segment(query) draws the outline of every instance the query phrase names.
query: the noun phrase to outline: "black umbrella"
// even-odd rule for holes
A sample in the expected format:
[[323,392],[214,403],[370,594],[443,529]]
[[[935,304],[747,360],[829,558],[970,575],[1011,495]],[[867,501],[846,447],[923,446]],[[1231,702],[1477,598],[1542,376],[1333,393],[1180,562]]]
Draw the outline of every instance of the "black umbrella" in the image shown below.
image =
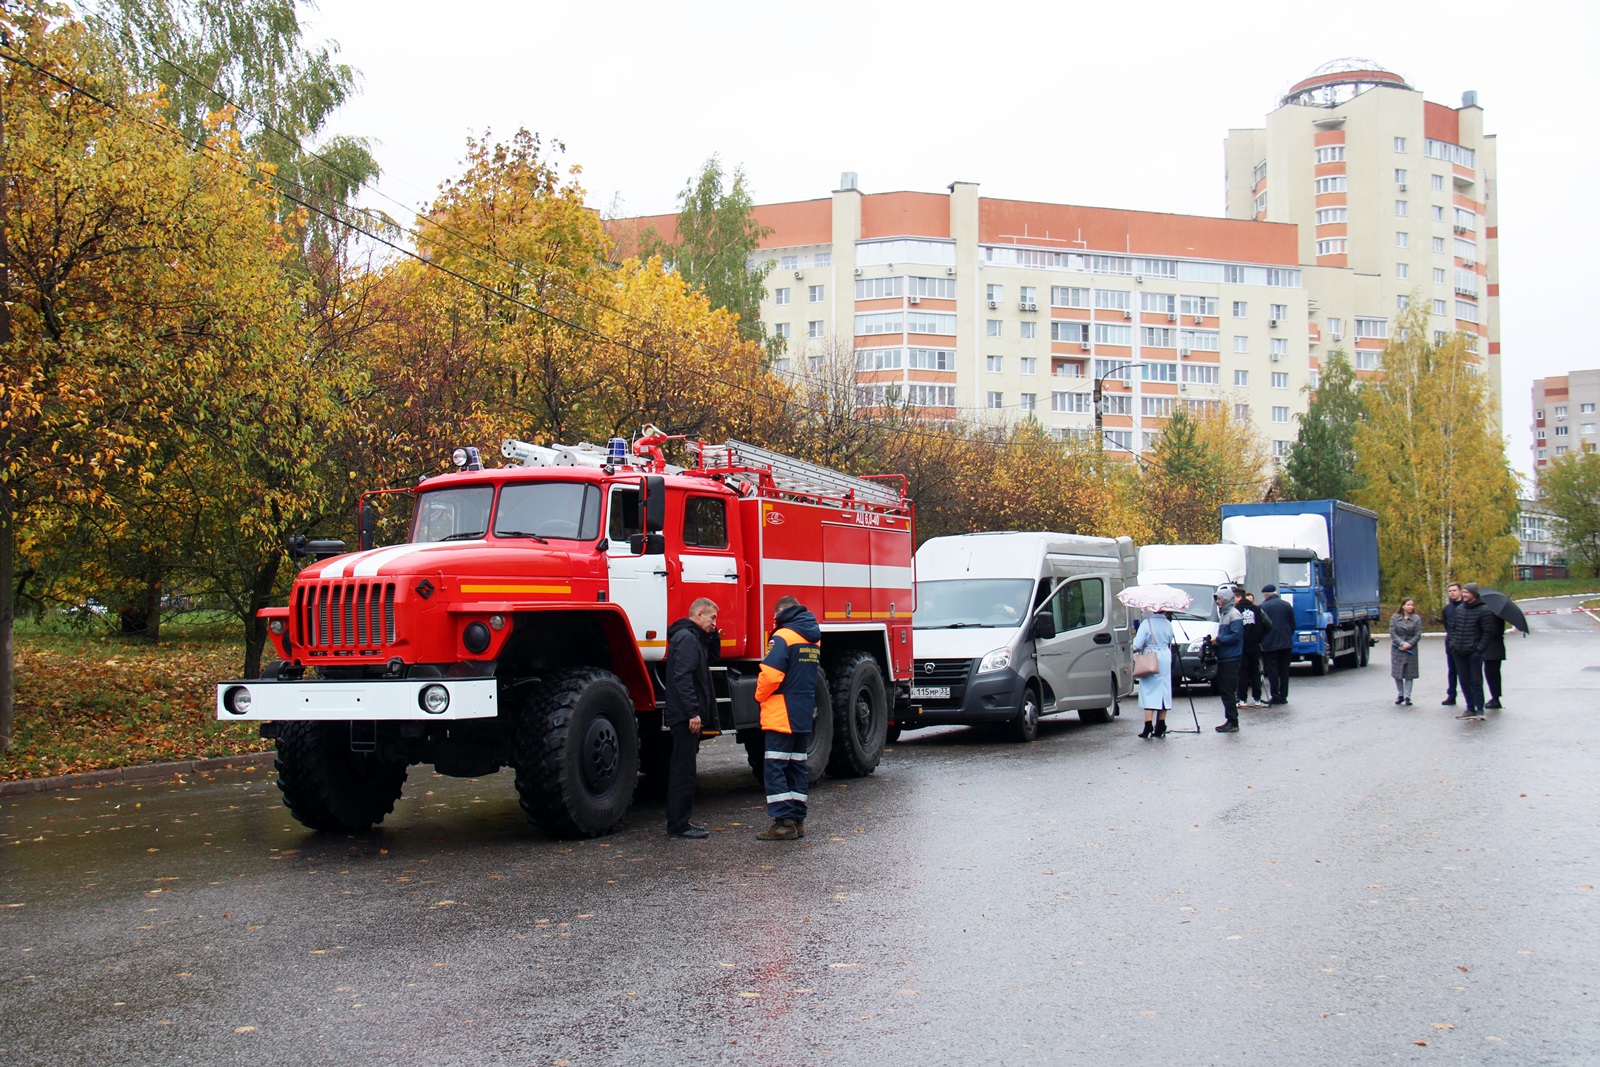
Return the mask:
[[1529,632],[1527,620],[1521,608],[1504,593],[1491,589],[1481,589],[1478,596],[1494,614],[1506,621],[1525,634]]

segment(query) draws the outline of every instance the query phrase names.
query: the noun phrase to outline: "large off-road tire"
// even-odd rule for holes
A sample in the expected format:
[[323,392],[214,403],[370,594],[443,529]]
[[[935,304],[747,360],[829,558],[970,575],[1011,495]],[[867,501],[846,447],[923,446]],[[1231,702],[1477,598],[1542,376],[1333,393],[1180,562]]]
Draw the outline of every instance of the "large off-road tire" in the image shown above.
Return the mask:
[[1019,743],[1030,743],[1037,738],[1042,705],[1042,697],[1037,680],[1028,682],[1025,688],[1021,704],[1015,716],[1006,726],[1010,738]]
[[[833,715],[817,714],[814,718],[814,727],[807,751],[808,780],[813,786],[825,776],[832,747],[834,732]],[[764,786],[765,749],[763,732],[757,729],[744,739],[748,763],[757,784]],[[819,671],[816,684],[817,709],[826,709],[832,706],[830,690],[825,675]]]
[[301,721],[282,723],[277,741],[276,770],[285,805],[298,821],[316,831],[361,832],[382,821],[392,811],[407,778],[407,765],[350,749],[350,723],[342,721]]
[[549,672],[523,687],[517,714],[513,760],[516,786],[522,808],[530,820],[554,836],[566,838],[597,837],[613,831],[631,805],[639,768],[639,739],[632,700],[622,682],[610,672],[595,668],[571,668]]
[[859,777],[873,773],[881,758],[887,737],[889,709],[882,671],[878,662],[869,652],[857,651],[844,656],[829,670],[834,726],[830,757],[826,769],[828,774],[840,778]]
[[1110,705],[1106,707],[1086,708],[1079,710],[1079,720],[1086,724],[1103,724],[1111,722],[1113,718],[1119,711],[1118,678],[1113,673],[1110,677]]

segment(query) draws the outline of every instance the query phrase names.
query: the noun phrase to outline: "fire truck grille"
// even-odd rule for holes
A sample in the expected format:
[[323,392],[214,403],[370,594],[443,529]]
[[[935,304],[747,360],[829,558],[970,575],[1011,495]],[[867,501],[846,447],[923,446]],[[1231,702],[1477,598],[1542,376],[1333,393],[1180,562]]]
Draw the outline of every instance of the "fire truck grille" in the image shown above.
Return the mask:
[[395,583],[374,581],[328,581],[297,587],[295,593],[295,616],[303,645],[310,654],[325,653],[373,654],[395,641]]

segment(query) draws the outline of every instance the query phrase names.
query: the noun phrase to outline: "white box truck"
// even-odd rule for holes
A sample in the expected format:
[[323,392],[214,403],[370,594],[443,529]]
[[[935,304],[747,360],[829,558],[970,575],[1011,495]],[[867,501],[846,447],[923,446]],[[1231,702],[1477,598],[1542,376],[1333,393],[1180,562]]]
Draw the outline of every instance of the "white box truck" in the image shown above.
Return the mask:
[[1174,685],[1187,682],[1208,683],[1216,676],[1215,660],[1205,661],[1201,654],[1201,640],[1207,636],[1215,637],[1218,628],[1214,592],[1220,584],[1244,585],[1260,603],[1263,585],[1277,583],[1279,576],[1276,550],[1221,542],[1217,544],[1145,545],[1138,550],[1137,585],[1166,584],[1186,591],[1192,600],[1189,610],[1173,614],[1174,636],[1179,645],[1181,675],[1174,670]]
[[948,724],[1006,724],[1017,741],[1031,741],[1037,735],[1039,716],[1074,710],[1084,722],[1106,723],[1119,712],[1118,700],[1132,694],[1130,614],[1115,595],[1134,581],[1136,558],[1131,538],[1105,538],[1044,532],[995,532],[932,538],[915,553],[916,607],[913,619],[914,662],[910,703],[896,716],[896,730]]

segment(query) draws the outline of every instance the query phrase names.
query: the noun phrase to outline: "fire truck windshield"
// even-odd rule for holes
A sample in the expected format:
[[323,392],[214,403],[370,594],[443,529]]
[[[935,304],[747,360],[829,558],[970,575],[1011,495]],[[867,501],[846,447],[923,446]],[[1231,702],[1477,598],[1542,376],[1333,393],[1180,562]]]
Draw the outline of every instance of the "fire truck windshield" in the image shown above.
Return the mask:
[[486,534],[493,491],[492,486],[474,486],[427,491],[419,494],[414,513],[411,539],[412,543],[422,543],[480,538]]
[[600,534],[601,493],[596,485],[584,483],[541,482],[529,484],[510,484],[501,489],[493,530],[497,537],[520,537],[595,540]]
[[1015,628],[1027,617],[1033,582],[1027,579],[961,579],[957,580],[925,581],[916,583],[916,610],[913,617],[913,628],[928,629],[974,627],[989,628]]

